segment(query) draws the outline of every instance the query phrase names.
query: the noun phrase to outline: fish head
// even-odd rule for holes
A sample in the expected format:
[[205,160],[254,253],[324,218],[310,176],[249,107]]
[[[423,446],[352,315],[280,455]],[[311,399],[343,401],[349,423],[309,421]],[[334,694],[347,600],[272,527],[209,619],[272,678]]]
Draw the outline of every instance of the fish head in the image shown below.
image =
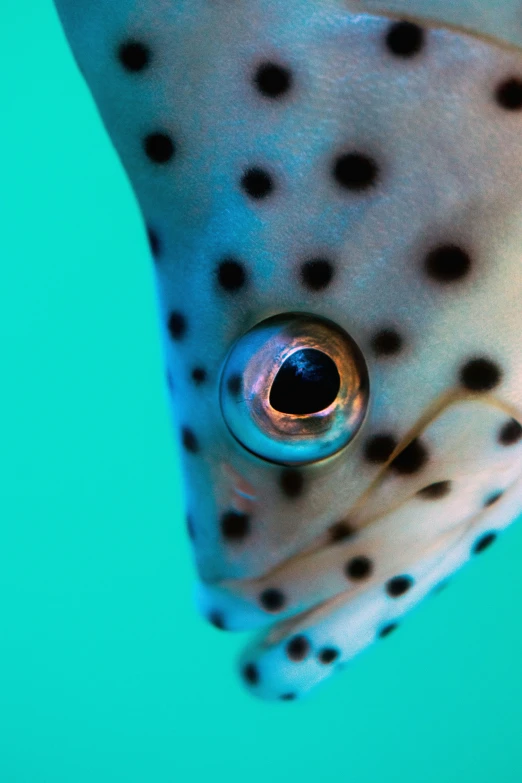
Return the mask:
[[474,554],[483,550],[522,508],[522,360],[519,353],[522,233],[522,25],[516,26],[517,4],[451,3],[319,0],[256,0],[240,6],[206,0],[56,2],[76,59],[135,191],[150,244],[173,421],[182,455],[187,523],[198,574],[197,602],[203,614],[219,629],[261,631],[240,661],[241,675],[253,694],[285,701],[305,693],[374,640],[388,635],[406,612]]

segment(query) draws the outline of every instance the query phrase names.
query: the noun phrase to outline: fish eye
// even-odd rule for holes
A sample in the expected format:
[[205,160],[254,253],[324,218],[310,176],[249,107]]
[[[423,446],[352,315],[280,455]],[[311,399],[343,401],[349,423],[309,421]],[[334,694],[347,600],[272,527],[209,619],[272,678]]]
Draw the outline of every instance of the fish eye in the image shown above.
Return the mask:
[[361,427],[368,407],[369,395],[368,370],[362,353],[351,337],[337,325],[326,319],[302,313],[291,313],[272,317],[258,324],[234,343],[225,361],[220,381],[220,399],[222,414],[231,433],[244,448],[265,460],[281,465],[302,465],[318,461],[337,453],[351,442]]

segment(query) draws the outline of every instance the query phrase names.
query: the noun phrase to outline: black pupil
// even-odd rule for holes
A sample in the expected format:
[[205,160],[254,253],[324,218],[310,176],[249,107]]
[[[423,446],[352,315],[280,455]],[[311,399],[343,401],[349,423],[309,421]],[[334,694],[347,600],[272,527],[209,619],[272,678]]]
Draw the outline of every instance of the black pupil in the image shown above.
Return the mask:
[[324,353],[315,349],[302,349],[292,354],[282,365],[273,382],[270,394],[270,404],[276,410],[283,413],[298,415],[303,415],[315,413],[325,409],[336,399],[340,386],[340,378],[336,365],[332,359]]

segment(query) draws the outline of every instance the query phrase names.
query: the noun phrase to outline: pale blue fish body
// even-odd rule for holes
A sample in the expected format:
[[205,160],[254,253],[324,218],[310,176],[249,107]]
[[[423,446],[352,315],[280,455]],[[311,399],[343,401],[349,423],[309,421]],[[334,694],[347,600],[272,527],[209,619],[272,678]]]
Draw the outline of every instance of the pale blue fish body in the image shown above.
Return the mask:
[[[409,610],[469,559],[485,549],[522,509],[522,358],[519,348],[522,319],[522,16],[514,3],[383,0],[249,0],[241,3],[222,0],[55,0],[67,37],[134,189],[148,230],[156,275],[161,332],[172,395],[173,417],[182,448],[187,516],[199,578],[197,598],[201,611],[214,625],[231,630],[261,629],[239,662],[239,673],[252,693],[268,699],[297,699],[374,641],[390,633]],[[277,378],[282,402],[273,396]]]

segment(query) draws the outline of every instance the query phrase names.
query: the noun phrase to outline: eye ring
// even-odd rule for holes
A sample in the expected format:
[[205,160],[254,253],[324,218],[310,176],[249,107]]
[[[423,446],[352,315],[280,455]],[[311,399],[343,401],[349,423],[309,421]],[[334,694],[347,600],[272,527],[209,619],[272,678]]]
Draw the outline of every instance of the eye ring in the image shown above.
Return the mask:
[[231,433],[247,450],[268,461],[284,465],[304,465],[324,459],[340,451],[353,439],[363,423],[369,403],[369,380],[367,367],[362,353],[351,337],[337,325],[326,319],[303,313],[289,313],[272,317],[258,324],[234,344],[225,361],[220,381],[220,399],[222,414]]

